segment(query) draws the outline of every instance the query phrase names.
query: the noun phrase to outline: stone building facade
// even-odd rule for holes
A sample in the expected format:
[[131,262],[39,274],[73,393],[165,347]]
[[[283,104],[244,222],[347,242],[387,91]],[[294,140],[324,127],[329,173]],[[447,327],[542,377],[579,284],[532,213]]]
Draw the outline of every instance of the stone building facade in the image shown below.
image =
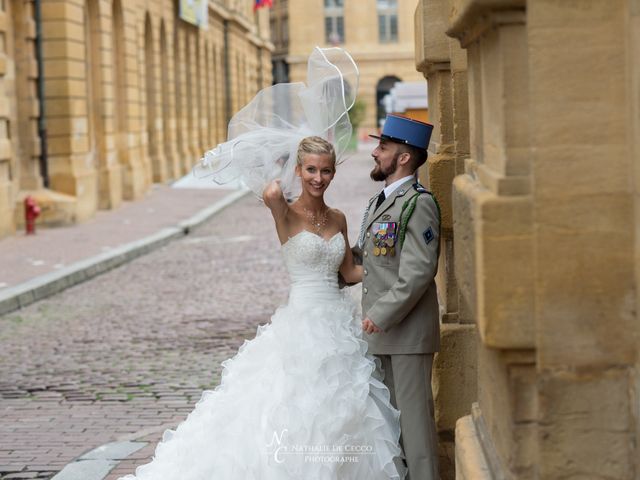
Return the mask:
[[288,76],[277,79],[288,78],[290,82],[305,81],[308,55],[315,46],[328,47],[333,45],[343,47],[352,55],[360,70],[360,81],[358,97],[366,106],[363,133],[377,130],[378,120],[383,114],[378,107],[379,100],[391,89],[396,81],[419,81],[421,77],[414,66],[414,35],[413,14],[418,0],[284,0],[281,7],[274,7],[272,14],[272,24],[276,51],[274,72],[286,71]]
[[[228,118],[251,98],[256,91],[271,83],[271,50],[268,11],[264,8],[254,13],[251,2],[236,0],[208,0],[207,24],[200,27],[179,18],[178,0],[6,0],[0,4],[0,203],[0,237],[12,233],[23,219],[22,201],[27,194],[37,197],[43,209],[39,223],[62,224],[89,219],[98,209],[116,208],[122,201],[139,199],[153,182],[165,182],[187,173],[203,152],[225,138]],[[42,156],[43,129],[38,124],[41,111],[46,125],[46,156]],[[37,31],[40,27],[42,41],[41,72],[37,60]],[[43,95],[38,95],[39,80],[43,80]]]
[[455,428],[455,473],[457,479],[556,479],[581,478],[638,479],[640,473],[640,167],[640,0],[420,0],[416,13],[416,64],[429,83],[430,119],[436,124],[428,167],[428,183],[442,204],[444,248],[438,277],[444,308],[443,350],[436,363],[435,391],[441,440],[451,440]]

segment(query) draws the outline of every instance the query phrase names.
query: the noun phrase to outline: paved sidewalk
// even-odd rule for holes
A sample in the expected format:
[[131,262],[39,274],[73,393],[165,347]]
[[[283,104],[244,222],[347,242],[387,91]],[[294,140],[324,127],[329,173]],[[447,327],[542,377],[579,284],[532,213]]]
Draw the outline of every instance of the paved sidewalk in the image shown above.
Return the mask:
[[200,185],[211,188],[173,188],[167,185],[154,184],[144,198],[134,202],[126,202],[117,209],[99,212],[85,223],[57,228],[38,228],[36,235],[25,235],[22,231],[10,237],[0,240],[0,314],[7,313],[46,297],[128,261],[186,233],[221,208],[234,201],[245,193],[241,190],[222,188],[201,181]]

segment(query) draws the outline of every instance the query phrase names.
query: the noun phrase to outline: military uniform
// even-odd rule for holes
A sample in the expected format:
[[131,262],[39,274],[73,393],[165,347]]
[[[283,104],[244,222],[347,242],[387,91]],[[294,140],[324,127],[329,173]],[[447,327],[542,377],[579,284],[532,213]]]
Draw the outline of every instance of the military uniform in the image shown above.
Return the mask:
[[384,381],[391,393],[391,401],[401,412],[402,440],[411,480],[438,479],[437,444],[431,383],[431,370],[434,352],[438,351],[440,343],[439,324],[439,310],[435,280],[439,252],[440,232],[440,211],[434,197],[413,179],[401,184],[376,210],[374,198],[370,203],[362,225],[359,247],[363,262],[362,303],[363,315],[371,319],[383,332],[363,335],[369,344],[369,351],[380,358],[385,377]]

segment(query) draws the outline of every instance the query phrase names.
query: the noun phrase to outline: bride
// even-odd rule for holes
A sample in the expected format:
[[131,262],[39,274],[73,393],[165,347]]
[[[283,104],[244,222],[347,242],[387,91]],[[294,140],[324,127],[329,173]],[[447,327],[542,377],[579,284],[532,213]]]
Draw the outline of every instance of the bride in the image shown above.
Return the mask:
[[338,480],[404,479],[405,471],[401,461],[399,414],[390,403],[389,392],[380,379],[374,377],[375,362],[368,354],[353,299],[338,288],[338,271],[350,282],[360,282],[363,268],[354,265],[347,239],[347,226],[344,214],[324,203],[324,194],[335,175],[335,152],[332,145],[318,136],[303,138],[298,147],[295,171],[300,180],[302,193],[294,203],[287,204],[278,180],[269,183],[263,193],[264,200],[273,215],[291,285],[288,303],[277,310],[267,325],[259,327],[255,338],[241,346],[236,356],[223,362],[222,383],[214,390],[205,392],[185,421],[174,431],[166,431],[152,461],[120,480]]

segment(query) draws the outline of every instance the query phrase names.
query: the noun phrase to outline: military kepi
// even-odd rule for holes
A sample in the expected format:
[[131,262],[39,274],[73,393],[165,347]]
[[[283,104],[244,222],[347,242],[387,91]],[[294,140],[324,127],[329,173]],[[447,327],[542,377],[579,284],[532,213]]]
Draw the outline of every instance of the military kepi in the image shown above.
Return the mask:
[[433,128],[433,125],[398,115],[388,113],[380,136],[370,135],[370,137],[380,139],[380,138],[396,142],[413,146],[421,149],[426,150],[428,146]]

